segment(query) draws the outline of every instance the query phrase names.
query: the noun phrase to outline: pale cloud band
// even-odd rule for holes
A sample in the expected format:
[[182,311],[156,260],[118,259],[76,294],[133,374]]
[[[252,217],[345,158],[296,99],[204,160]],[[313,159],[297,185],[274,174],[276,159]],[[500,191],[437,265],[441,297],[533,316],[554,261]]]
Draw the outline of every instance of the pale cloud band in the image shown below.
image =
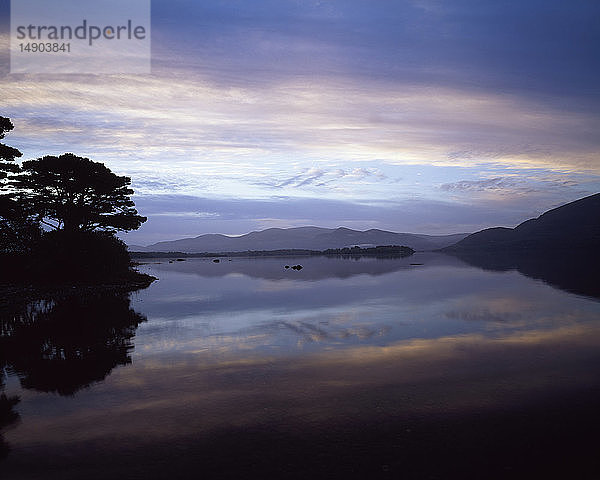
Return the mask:
[[322,78],[310,83],[289,81],[269,88],[250,86],[234,89],[210,84],[199,75],[192,79],[184,73],[135,77],[114,76],[85,79],[44,79],[37,77],[13,77],[3,83],[4,111],[13,116],[18,126],[15,136],[24,147],[38,142],[40,138],[62,150],[75,147],[97,150],[96,154],[126,162],[126,157],[146,159],[167,158],[193,165],[212,159],[237,166],[241,158],[257,165],[266,160],[285,162],[320,160],[347,162],[376,159],[394,165],[429,164],[461,167],[494,164],[516,167],[542,167],[565,172],[575,171],[600,173],[598,139],[594,136],[600,127],[597,117],[584,112],[567,112],[511,96],[477,94],[438,87],[427,87],[376,82],[364,85],[337,78]]

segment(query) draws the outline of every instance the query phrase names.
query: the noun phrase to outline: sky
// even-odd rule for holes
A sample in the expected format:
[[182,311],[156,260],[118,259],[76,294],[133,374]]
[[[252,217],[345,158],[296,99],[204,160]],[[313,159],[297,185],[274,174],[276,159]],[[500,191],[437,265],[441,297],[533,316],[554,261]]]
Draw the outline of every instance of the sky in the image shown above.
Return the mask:
[[514,226],[553,207],[600,191],[600,2],[593,0],[556,1],[414,0],[273,0],[152,0],[152,74],[11,74],[9,59],[9,0],[0,0],[0,115],[10,117],[16,127],[3,141],[22,150],[24,160],[69,152],[103,162],[117,174],[131,176],[137,209],[149,219],[139,230],[122,236],[128,243],[141,245],[210,233],[239,234],[271,227],[319,226],[434,234],[469,232],[492,226]]

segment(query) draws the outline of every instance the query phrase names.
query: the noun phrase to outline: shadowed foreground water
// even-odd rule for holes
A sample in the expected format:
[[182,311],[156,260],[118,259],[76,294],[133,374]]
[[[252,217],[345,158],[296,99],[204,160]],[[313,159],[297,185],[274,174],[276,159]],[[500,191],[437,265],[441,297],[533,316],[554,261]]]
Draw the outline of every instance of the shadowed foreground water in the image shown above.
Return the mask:
[[[4,388],[7,398],[20,396],[4,431],[6,457],[0,465],[3,478],[244,478],[252,475],[267,478],[599,478],[600,308],[599,300],[561,290],[515,271],[485,271],[443,254],[418,254],[406,259],[269,258],[220,260],[192,259],[182,262],[157,261],[140,269],[161,279],[152,286],[127,298],[69,298],[11,307],[3,311],[2,361],[9,374]],[[299,263],[305,266],[300,272],[283,267]]]

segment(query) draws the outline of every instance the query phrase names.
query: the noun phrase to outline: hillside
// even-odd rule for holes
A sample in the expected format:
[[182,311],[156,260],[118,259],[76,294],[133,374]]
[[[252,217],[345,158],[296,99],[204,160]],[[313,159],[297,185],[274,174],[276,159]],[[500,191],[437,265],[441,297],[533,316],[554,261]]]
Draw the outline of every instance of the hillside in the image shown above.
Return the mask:
[[472,234],[453,245],[443,249],[443,251],[450,252],[521,251],[553,251],[560,250],[597,251],[600,245],[600,192],[548,211],[537,218],[528,220],[513,228],[507,228],[499,227],[487,229]]
[[419,251],[440,249],[453,244],[465,238],[468,234],[462,234],[435,236],[405,233],[397,233],[374,229],[363,231],[354,230],[342,227],[335,229],[331,229],[316,227],[299,227],[290,229],[273,228],[249,233],[245,235],[235,237],[218,234],[209,234],[179,240],[162,242],[143,247],[133,245],[129,247],[131,251],[150,252],[184,252],[189,253],[212,252],[238,252],[252,250],[270,250],[293,249],[322,250],[355,246],[400,245],[407,246]]

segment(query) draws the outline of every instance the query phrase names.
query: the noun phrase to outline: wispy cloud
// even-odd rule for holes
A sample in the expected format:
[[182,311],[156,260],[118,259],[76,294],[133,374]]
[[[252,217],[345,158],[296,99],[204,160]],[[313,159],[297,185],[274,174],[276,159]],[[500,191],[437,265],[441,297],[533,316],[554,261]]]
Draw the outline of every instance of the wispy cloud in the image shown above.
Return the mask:
[[438,88],[434,89],[381,82],[359,84],[340,78],[324,78],[311,82],[288,81],[265,89],[251,85],[241,88],[221,88],[204,81],[201,75],[190,77],[183,71],[171,75],[147,77],[112,77],[87,80],[62,79],[54,81],[28,78],[3,83],[4,111],[15,119],[18,128],[13,135],[24,147],[39,148],[42,142],[64,150],[78,148],[123,161],[131,155],[150,159],[168,156],[171,161],[188,162],[211,158],[231,164],[243,158],[253,162],[281,156],[329,160],[333,157],[347,161],[361,161],[375,157],[382,161],[397,164],[431,163],[439,165],[471,166],[491,163],[600,170],[597,160],[600,148],[595,132],[600,128],[600,119],[585,113],[563,112],[521,98]]
[[559,172],[530,169],[523,171],[516,169],[506,169],[503,176],[490,176],[486,178],[463,180],[441,184],[439,189],[452,195],[466,195],[471,198],[502,199],[503,202],[520,202],[546,199],[548,207],[556,205],[549,199],[563,196],[568,192],[569,196],[580,197],[595,193],[599,186],[600,177],[596,175],[585,175],[571,173],[567,176]]
[[322,187],[326,186],[330,187],[334,184],[342,182],[346,183],[367,182],[375,182],[389,179],[380,169],[360,167],[347,169],[341,168],[333,169],[313,168],[308,168],[297,174],[280,179],[267,180],[259,182],[257,184],[273,188],[282,189],[287,187],[294,188],[298,188],[307,186]]
[[515,186],[519,186],[519,180],[511,177],[497,177],[495,178],[480,180],[465,180],[457,182],[443,184],[440,188],[446,191],[489,191],[514,190]]

